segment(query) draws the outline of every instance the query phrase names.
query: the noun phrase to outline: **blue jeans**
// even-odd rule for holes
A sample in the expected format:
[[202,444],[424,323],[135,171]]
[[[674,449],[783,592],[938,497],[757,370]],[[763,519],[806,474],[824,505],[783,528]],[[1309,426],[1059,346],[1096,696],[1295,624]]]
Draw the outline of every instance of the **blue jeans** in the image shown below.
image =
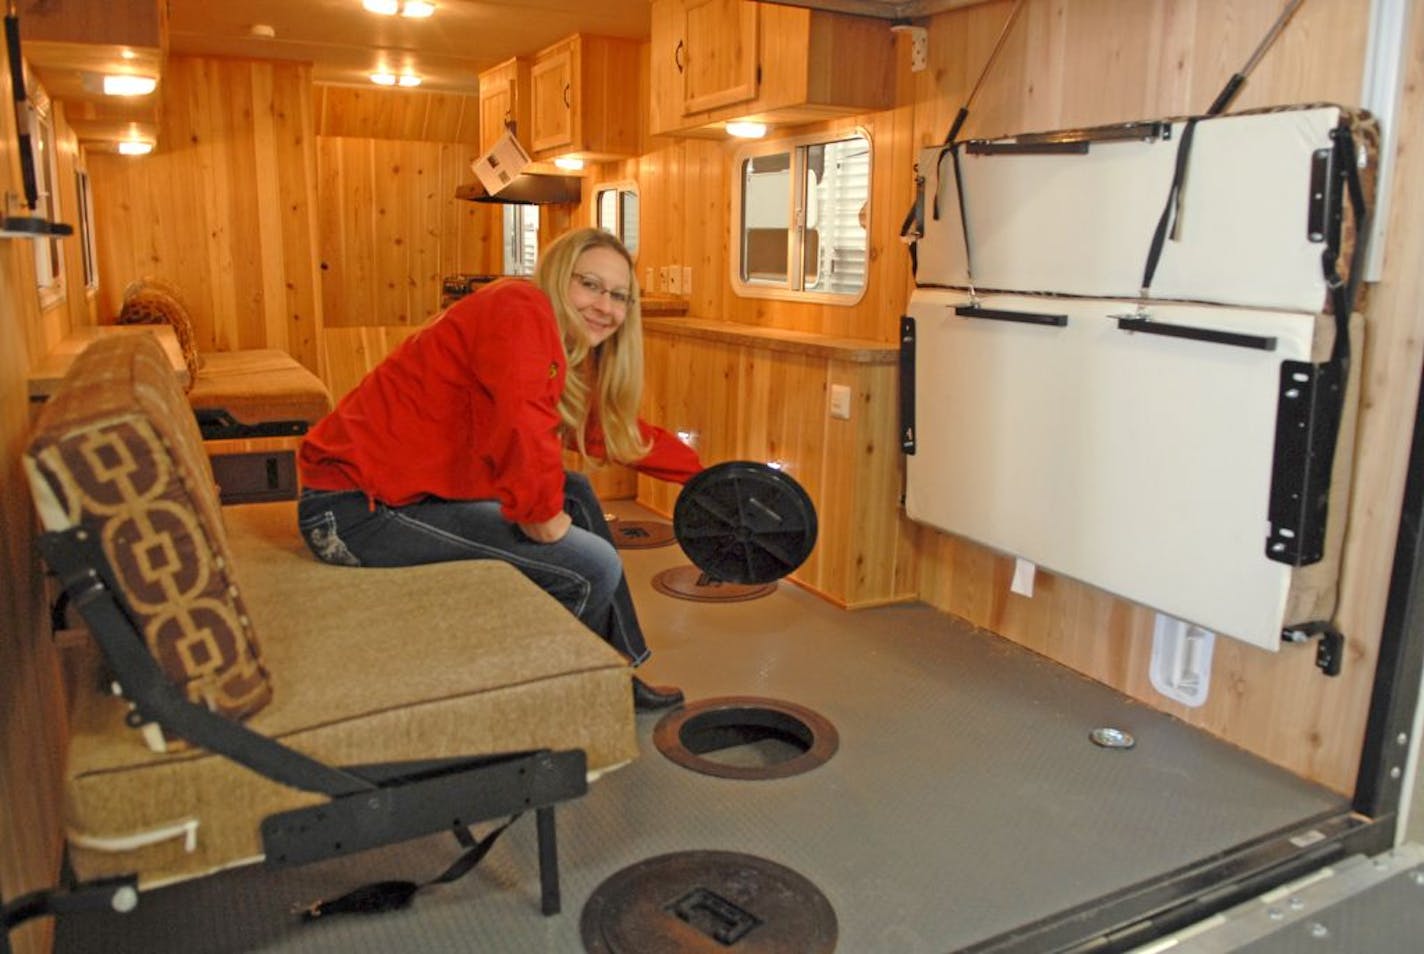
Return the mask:
[[574,524],[563,539],[554,543],[535,543],[501,515],[498,501],[429,499],[396,508],[376,502],[373,509],[362,491],[304,491],[298,505],[299,528],[311,551],[322,561],[337,565],[389,567],[462,560],[499,559],[512,565],[571,611],[576,617],[636,665],[649,655],[619,558],[600,504],[586,476],[568,471],[566,475],[565,509]]

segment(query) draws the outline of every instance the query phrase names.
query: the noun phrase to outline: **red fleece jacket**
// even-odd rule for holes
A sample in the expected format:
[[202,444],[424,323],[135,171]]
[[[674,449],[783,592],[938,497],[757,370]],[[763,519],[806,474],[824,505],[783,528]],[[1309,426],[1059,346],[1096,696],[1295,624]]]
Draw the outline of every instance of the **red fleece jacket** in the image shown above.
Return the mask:
[[[304,437],[298,458],[302,486],[319,490],[358,490],[387,505],[400,506],[431,496],[447,499],[499,499],[503,516],[514,523],[547,521],[563,509],[564,475],[557,403],[564,387],[567,363],[549,299],[535,286],[523,280],[502,280],[464,298],[399,346]],[[665,430],[638,421],[653,449],[634,467],[651,476],[682,483],[702,469],[696,452]],[[603,434],[594,420],[585,439],[590,455],[603,455]]]

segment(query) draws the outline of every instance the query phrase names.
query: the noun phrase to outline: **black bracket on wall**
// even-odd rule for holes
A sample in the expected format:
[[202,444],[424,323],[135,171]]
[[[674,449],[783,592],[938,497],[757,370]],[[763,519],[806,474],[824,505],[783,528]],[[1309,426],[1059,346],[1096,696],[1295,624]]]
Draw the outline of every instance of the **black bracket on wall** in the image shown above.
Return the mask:
[[901,318],[900,330],[899,377],[900,435],[902,453],[913,455],[916,450],[915,427],[915,360],[916,326],[914,317],[906,315]]
[[1295,566],[1310,565],[1323,556],[1332,467],[1344,400],[1345,362],[1330,361],[1322,364],[1297,361],[1281,362],[1273,468],[1268,512],[1269,528],[1265,554],[1269,559]]
[[1324,675],[1334,677],[1340,674],[1343,662],[1345,636],[1329,621],[1313,621],[1282,629],[1282,639],[1287,642],[1302,643],[1317,635],[1321,639],[1317,647],[1315,663]]

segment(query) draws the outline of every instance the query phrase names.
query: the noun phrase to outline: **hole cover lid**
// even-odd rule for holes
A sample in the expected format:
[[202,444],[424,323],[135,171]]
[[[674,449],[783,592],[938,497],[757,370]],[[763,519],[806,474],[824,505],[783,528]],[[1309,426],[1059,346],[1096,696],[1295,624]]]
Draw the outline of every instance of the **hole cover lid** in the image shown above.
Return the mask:
[[815,884],[793,870],[758,856],[722,851],[690,851],[656,856],[618,871],[596,888],[583,908],[580,924],[582,941],[588,954],[695,954],[732,951],[750,954],[827,954],[835,949],[838,927],[834,910]]
[[616,519],[609,523],[610,533],[617,549],[644,549],[660,547],[671,544],[674,540],[672,523],[660,520]]
[[711,466],[690,479],[679,494],[674,509],[674,529],[679,545],[696,566],[718,580],[746,584],[772,582],[796,570],[810,554],[817,538],[817,519],[814,506],[806,491],[788,474],[765,464],[748,461],[728,461]]
[[745,601],[760,598],[775,592],[777,586],[776,582],[747,584],[717,580],[695,566],[685,565],[662,570],[655,575],[651,582],[655,590],[667,596],[701,602],[728,602]]

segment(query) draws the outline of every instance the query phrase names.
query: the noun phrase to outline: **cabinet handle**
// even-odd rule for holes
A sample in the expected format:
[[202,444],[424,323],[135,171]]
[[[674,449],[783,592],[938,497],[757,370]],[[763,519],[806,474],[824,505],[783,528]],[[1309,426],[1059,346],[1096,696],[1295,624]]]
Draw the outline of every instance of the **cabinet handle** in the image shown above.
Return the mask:
[[680,57],[684,47],[684,40],[679,40],[674,52],[674,59],[676,68],[679,73],[683,73],[684,66]]
[[566,84],[563,90],[563,101],[566,108],[571,108],[571,100],[570,96],[571,88],[571,84]]

